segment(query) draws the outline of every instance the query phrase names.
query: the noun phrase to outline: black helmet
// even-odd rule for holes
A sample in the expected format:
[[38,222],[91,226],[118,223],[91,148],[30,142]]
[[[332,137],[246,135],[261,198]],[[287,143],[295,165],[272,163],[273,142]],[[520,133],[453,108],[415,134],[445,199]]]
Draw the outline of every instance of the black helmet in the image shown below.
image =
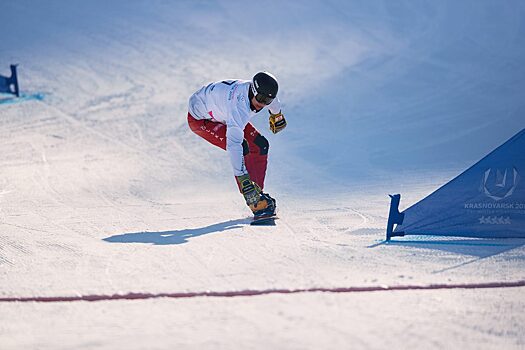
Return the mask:
[[259,72],[253,77],[251,87],[252,87],[252,91],[257,101],[264,104],[269,105],[273,100],[276,96],[278,91],[278,83],[275,77],[271,73],[267,72]]

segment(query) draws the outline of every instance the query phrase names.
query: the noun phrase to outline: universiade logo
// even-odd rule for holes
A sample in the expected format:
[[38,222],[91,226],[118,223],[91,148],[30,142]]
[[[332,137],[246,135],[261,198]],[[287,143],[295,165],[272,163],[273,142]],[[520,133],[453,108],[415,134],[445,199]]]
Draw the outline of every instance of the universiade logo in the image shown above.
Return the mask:
[[483,173],[482,180],[481,192],[493,200],[498,201],[510,197],[514,192],[520,180],[519,174],[516,168],[512,167],[513,168],[497,169],[490,168]]

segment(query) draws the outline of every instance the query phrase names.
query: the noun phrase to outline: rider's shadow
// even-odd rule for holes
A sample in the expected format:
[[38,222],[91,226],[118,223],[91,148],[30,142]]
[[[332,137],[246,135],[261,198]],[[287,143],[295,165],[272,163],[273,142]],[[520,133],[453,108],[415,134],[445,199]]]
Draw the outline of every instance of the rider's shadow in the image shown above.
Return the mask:
[[142,232],[118,234],[103,239],[104,241],[112,243],[141,243],[159,245],[182,244],[188,242],[188,239],[208,234],[215,233],[240,228],[249,222],[247,219],[238,219],[214,224],[200,228],[187,229],[167,231],[155,232]]

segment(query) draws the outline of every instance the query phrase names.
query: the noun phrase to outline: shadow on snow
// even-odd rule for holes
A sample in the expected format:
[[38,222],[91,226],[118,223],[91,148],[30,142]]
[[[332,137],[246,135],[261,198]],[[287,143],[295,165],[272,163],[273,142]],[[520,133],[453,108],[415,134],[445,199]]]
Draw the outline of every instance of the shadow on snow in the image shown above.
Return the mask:
[[228,230],[239,228],[249,223],[249,219],[236,219],[210,225],[205,227],[199,228],[177,230],[156,232],[145,232],[127,233],[111,236],[103,239],[104,241],[112,243],[142,243],[158,245],[182,244],[188,242],[188,239],[212,233],[216,233]]
[[461,255],[467,255],[479,257],[486,257],[496,255],[519,247],[525,244],[525,240],[521,239],[483,239],[439,239],[434,240],[430,239],[412,240],[393,240],[387,243],[389,245],[410,247],[426,249],[431,249],[444,251]]
[[[483,259],[489,258],[521,247],[525,245],[525,239],[514,239],[510,238],[500,239],[458,239],[447,237],[436,237],[432,238],[427,236],[415,236],[421,239],[407,240],[400,239],[398,240],[384,241],[372,245],[367,248],[374,248],[381,245],[394,246],[409,248],[438,250],[454,254],[474,257],[464,262],[435,271],[433,273],[439,273],[454,269],[477,262]],[[518,255],[514,258],[519,259],[525,259],[525,256]]]

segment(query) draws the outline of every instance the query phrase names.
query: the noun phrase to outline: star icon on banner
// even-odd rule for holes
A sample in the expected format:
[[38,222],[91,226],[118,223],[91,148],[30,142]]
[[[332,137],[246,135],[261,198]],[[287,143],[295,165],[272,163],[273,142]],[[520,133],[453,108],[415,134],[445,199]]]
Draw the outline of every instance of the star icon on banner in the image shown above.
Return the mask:
[[479,218],[478,217],[479,223],[479,224],[483,224],[500,225],[510,225],[511,221],[510,217],[505,217],[501,216],[499,217],[495,216],[493,217],[489,216],[487,217],[483,216]]

